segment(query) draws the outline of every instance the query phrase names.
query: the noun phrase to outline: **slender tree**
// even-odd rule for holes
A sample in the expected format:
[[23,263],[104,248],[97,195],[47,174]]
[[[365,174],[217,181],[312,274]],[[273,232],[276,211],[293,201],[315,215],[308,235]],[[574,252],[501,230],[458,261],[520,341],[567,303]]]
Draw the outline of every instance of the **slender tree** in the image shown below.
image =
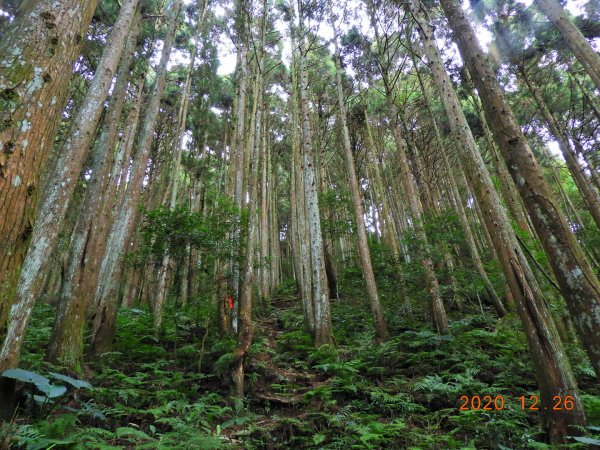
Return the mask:
[[335,20],[332,14],[331,24],[334,35],[334,43],[335,49],[334,60],[336,68],[336,83],[338,99],[339,117],[342,129],[344,153],[346,164],[346,170],[351,190],[354,209],[361,266],[366,285],[375,325],[377,340],[385,340],[388,336],[388,332],[379,298],[375,276],[373,271],[364,220],[364,212],[362,206],[362,197],[357,178],[347,121],[347,114],[342,81],[342,73]]
[[390,126],[396,149],[396,156],[405,200],[408,206],[413,223],[412,228],[416,235],[420,262],[423,268],[424,276],[428,292],[431,297],[431,307],[433,324],[439,334],[449,334],[450,330],[444,305],[441,296],[439,284],[433,265],[430,246],[422,224],[423,206],[416,185],[416,181],[409,164],[398,115],[398,109],[395,102],[395,92],[398,76],[390,76],[391,65],[393,59],[389,53],[390,41],[380,35],[375,8],[372,0],[368,0],[372,26],[374,30],[379,54],[378,62],[383,82],[388,112],[390,120]]
[[181,6],[181,0],[174,0],[168,12],[167,31],[159,65],[156,72],[156,78],[139,132],[134,160],[130,171],[130,175],[124,194],[125,201],[121,203],[107,239],[108,244],[98,271],[99,275],[95,292],[95,312],[91,333],[94,353],[101,353],[107,351],[111,348],[116,325],[116,314],[118,303],[117,295],[123,254],[126,248],[127,240],[131,237],[137,211],[137,204],[142,191],[142,183],[146,170],[159,111],[159,107],[166,82],[167,65],[173,45]]
[[[48,361],[57,362],[75,372],[81,372],[81,360],[83,353],[83,330],[87,315],[87,306],[86,301],[89,297],[81,289],[83,282],[84,269],[93,253],[89,247],[92,224],[96,218],[97,207],[102,201],[109,179],[110,172],[114,159],[112,155],[126,96],[127,87],[131,79],[130,71],[140,29],[141,10],[138,10],[137,22],[131,29],[128,40],[116,77],[113,95],[109,104],[104,126],[98,139],[91,169],[92,175],[88,183],[83,202],[71,240],[71,245],[69,250],[68,267],[65,273],[61,293],[61,298],[47,354]],[[131,110],[139,114],[141,90]],[[137,122],[137,117],[130,116],[131,120]]]
[[305,8],[307,5],[301,0],[291,0],[296,3],[298,20],[298,44],[299,92],[302,160],[301,164],[304,187],[304,199],[307,218],[307,233],[309,237],[309,252],[311,264],[311,270],[302,281],[312,285],[312,292],[314,320],[314,338],[316,346],[332,343],[332,336],[329,297],[324,257],[320,215],[317,192],[317,183],[316,170],[312,146],[312,129],[310,121],[310,114],[308,94],[308,76],[306,62],[308,51],[305,44],[306,32],[304,25]]

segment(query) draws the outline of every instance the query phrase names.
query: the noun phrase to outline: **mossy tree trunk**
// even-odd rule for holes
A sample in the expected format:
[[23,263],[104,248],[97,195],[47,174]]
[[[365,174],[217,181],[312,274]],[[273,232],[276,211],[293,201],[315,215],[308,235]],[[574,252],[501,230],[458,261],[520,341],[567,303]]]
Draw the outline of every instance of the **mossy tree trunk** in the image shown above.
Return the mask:
[[462,165],[480,203],[486,226],[496,237],[493,242],[525,332],[540,389],[542,404],[551,404],[555,395],[573,395],[575,405],[572,411],[553,411],[549,409],[542,412],[543,424],[554,441],[565,439],[569,432],[576,432],[576,429],[568,430],[571,425],[578,426],[585,425],[585,417],[575,380],[548,307],[526,258],[520,251],[516,238],[505,211],[501,206],[489,174],[476,145],[449,76],[445,70],[441,56],[435,42],[432,29],[418,0],[412,0],[410,10],[418,25],[423,42],[424,50],[438,92],[442,100],[460,154]]
[[14,367],[18,361],[20,351],[35,302],[39,294],[44,274],[57,241],[74,191],[94,137],[99,120],[130,29],[138,4],[138,0],[129,0],[123,4],[84,100],[74,120],[73,125],[56,161],[55,169],[49,180],[50,187],[39,206],[29,248],[21,269],[14,302],[9,319],[9,325],[2,350],[0,352],[0,368]]
[[440,0],[456,42],[481,98],[486,117],[505,161],[531,219],[538,236],[548,256],[549,260],[578,332],[597,375],[600,376],[600,284],[580,246],[551,193],[535,158],[485,54],[479,44],[474,31],[459,3],[455,0]]
[[97,0],[58,0],[51,3],[39,1],[26,3],[12,23],[8,24],[0,42],[0,243],[0,333],[5,328],[10,307],[15,294],[20,272],[28,247],[36,216],[36,207],[41,193],[39,188],[40,177],[53,146],[53,140],[61,120],[61,114],[66,101],[74,62],[79,55],[83,39],[96,8]]

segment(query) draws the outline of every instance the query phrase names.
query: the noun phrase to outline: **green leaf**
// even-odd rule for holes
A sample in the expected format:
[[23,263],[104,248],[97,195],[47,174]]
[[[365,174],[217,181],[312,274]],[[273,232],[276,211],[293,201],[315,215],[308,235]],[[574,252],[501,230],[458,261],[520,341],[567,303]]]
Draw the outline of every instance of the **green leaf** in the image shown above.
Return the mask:
[[34,395],[33,397],[36,402],[41,404],[45,404],[50,399],[46,396]]
[[59,397],[63,395],[67,392],[67,388],[65,386],[59,385],[50,385],[50,388],[48,392],[45,392],[48,397],[50,398],[54,398]]
[[22,382],[31,383],[37,386],[45,384],[49,385],[50,381],[46,378],[36,373],[17,368],[9,369],[3,372],[1,376],[17,380]]
[[88,382],[82,380],[78,380],[68,376],[62,374],[50,372],[49,375],[50,377],[64,382],[69,384],[77,389],[85,388],[89,389],[94,387]]
[[571,438],[578,442],[579,442],[591,445],[600,445],[600,440],[593,438],[585,437],[581,437],[571,436]]
[[61,385],[52,385],[47,377],[45,377],[36,373],[17,368],[15,369],[9,369],[3,372],[2,376],[20,381],[22,382],[34,384],[35,387],[49,398],[55,398],[64,395],[67,389]]
[[313,443],[316,445],[318,445],[322,443],[326,438],[327,437],[323,434],[316,434],[312,436]]

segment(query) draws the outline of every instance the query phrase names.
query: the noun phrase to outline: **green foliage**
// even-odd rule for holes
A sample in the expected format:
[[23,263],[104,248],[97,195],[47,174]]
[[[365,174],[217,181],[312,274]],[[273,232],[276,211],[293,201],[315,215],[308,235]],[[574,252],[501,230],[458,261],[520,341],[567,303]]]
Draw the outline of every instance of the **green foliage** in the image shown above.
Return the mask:
[[217,196],[215,200],[215,207],[212,213],[204,216],[196,212],[192,212],[186,205],[179,205],[173,209],[161,207],[145,212],[144,221],[141,229],[142,245],[138,252],[130,256],[130,260],[137,262],[145,261],[149,259],[159,263],[166,253],[175,258],[181,258],[186,254],[188,246],[214,258],[227,256],[231,252],[229,241],[226,236],[239,226],[239,215],[235,204],[229,199],[223,196]]
[[[347,297],[331,303],[336,346],[314,347],[312,337],[304,331],[300,302],[293,297],[294,283],[285,282],[273,303],[267,322],[281,331],[258,329],[246,362],[248,397],[234,403],[228,400],[230,363],[236,343],[234,336],[208,335],[202,373],[196,373],[201,336],[196,327],[196,309],[172,308],[161,335],[151,334],[152,313],[145,309],[121,310],[113,352],[91,361],[93,390],[82,390],[78,400],[38,421],[19,422],[10,429],[3,428],[0,435],[10,435],[22,448],[182,448],[320,448],[327,449],[364,448],[450,449],[473,448],[545,448],[538,414],[517,408],[517,397],[536,392],[526,345],[517,317],[511,315],[499,321],[479,308],[450,322],[453,337],[441,337],[405,313],[390,322],[391,340],[374,345],[370,311],[362,299]],[[507,406],[503,411],[460,411],[461,395],[503,395]],[[591,388],[582,397],[590,426],[600,423],[600,399]],[[567,346],[567,351],[582,383],[592,383],[584,353]],[[392,272],[380,293],[387,308],[398,315],[397,295]],[[257,394],[266,390],[272,398],[281,398],[283,403],[261,401]],[[43,348],[38,342],[45,334],[34,330],[35,339],[28,346],[33,349]],[[78,381],[58,376],[68,388]],[[588,443],[572,441],[573,448],[584,448]],[[595,439],[594,429],[582,438]],[[36,324],[44,328],[47,323],[36,318]],[[350,266],[343,274],[357,273]]]

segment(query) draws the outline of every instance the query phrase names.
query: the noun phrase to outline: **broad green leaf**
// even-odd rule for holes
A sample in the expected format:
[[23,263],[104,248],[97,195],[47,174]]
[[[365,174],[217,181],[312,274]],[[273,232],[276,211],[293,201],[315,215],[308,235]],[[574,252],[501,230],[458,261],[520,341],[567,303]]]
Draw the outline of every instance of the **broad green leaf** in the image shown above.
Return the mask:
[[39,374],[18,368],[10,369],[3,372],[2,376],[13,379],[23,382],[27,382],[32,383],[36,385],[45,383],[48,384],[50,383],[48,379]]
[[600,440],[593,438],[572,436],[571,438],[578,442],[596,446],[600,445]]
[[67,383],[77,389],[86,388],[92,388],[92,385],[86,381],[75,379],[71,377],[62,374],[50,372],[49,375],[50,377]]
[[327,437],[323,434],[316,434],[312,436],[313,443],[316,445],[318,445],[322,443],[326,438]]
[[67,388],[65,386],[59,385],[52,385],[51,383],[49,391],[44,393],[50,398],[54,398],[59,397],[63,395],[67,392]]
[[49,399],[47,396],[35,395],[33,397],[35,402],[42,404],[43,404],[47,403]]
[[13,369],[9,369],[3,372],[2,376],[26,383],[30,383],[35,384],[36,388],[48,396],[52,389],[49,379],[37,373],[24,370],[22,369],[17,368]]

